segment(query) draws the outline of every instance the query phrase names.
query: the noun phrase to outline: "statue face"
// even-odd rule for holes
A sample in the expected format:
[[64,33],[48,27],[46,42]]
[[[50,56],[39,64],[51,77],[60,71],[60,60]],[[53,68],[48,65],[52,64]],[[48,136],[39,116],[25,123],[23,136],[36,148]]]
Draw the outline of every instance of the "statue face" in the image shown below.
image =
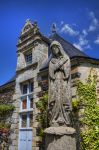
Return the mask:
[[53,45],[51,49],[52,49],[52,53],[56,56],[58,56],[59,52],[60,51],[58,46],[57,45]]

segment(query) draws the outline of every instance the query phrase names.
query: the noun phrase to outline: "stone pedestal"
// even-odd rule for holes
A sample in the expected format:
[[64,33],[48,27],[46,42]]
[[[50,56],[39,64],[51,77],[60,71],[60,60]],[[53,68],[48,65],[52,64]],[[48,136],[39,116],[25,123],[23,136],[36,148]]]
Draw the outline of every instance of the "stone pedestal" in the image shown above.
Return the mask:
[[70,127],[50,127],[46,129],[45,130],[46,137],[45,142],[45,150],[76,150],[76,144],[75,133],[75,129]]

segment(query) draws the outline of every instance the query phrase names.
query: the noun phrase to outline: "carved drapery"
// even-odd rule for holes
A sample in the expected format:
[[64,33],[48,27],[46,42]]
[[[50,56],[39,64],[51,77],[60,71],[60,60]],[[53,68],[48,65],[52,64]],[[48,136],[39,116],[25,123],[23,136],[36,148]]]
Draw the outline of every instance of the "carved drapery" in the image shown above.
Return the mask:
[[70,82],[71,78],[70,73],[70,60],[68,56],[65,53],[60,43],[56,41],[53,41],[50,47],[51,49],[52,54],[52,58],[49,64],[49,101],[48,99],[49,114],[50,126],[59,126],[61,125],[70,126],[71,122],[70,116],[71,108],[71,97]]

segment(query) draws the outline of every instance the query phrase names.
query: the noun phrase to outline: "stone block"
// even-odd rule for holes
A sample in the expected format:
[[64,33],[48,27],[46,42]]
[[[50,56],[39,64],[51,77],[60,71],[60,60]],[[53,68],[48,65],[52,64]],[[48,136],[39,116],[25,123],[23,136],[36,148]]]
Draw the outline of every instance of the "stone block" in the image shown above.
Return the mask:
[[[36,147],[36,141],[34,137],[33,142],[33,147]],[[34,150],[34,149],[33,148],[33,150]]]
[[45,150],[76,150],[76,144],[75,133],[75,129],[74,129],[70,127],[50,127],[45,130],[46,136]]
[[36,136],[36,128],[33,128],[33,136]]
[[12,141],[12,145],[17,147],[18,143],[18,139],[16,138],[17,139]]
[[35,128],[39,126],[39,122],[34,122],[33,125],[34,129]]
[[33,147],[33,150],[40,150],[40,148],[38,147]]
[[9,145],[9,150],[18,150],[18,147],[16,146],[11,145],[10,147]]
[[11,140],[16,140],[16,136],[17,138],[16,134],[13,134],[10,136]]

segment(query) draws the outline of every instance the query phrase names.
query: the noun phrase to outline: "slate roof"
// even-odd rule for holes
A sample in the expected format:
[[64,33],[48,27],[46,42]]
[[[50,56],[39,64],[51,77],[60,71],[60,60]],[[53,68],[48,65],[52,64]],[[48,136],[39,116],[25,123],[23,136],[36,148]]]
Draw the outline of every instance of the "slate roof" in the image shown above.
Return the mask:
[[7,80],[9,81],[4,84],[0,86],[0,88],[2,88],[11,83],[15,81],[16,77],[16,75],[15,75],[9,80]]
[[55,33],[51,36],[50,37],[50,38],[52,41],[55,40],[59,42],[62,46],[64,50],[70,58],[74,57],[75,56],[79,56],[88,57],[86,54],[75,47],[70,43],[64,39],[59,35],[56,33]]
[[[59,42],[62,46],[67,55],[71,58],[76,57],[84,57],[88,58],[88,56],[86,54],[75,47],[70,43],[62,38],[61,36],[56,33],[52,34],[49,38],[50,38],[50,41],[54,41],[55,40]],[[51,55],[46,62],[45,61],[40,70],[43,70],[48,67],[49,62],[51,58]],[[50,56],[50,53],[49,54]]]

